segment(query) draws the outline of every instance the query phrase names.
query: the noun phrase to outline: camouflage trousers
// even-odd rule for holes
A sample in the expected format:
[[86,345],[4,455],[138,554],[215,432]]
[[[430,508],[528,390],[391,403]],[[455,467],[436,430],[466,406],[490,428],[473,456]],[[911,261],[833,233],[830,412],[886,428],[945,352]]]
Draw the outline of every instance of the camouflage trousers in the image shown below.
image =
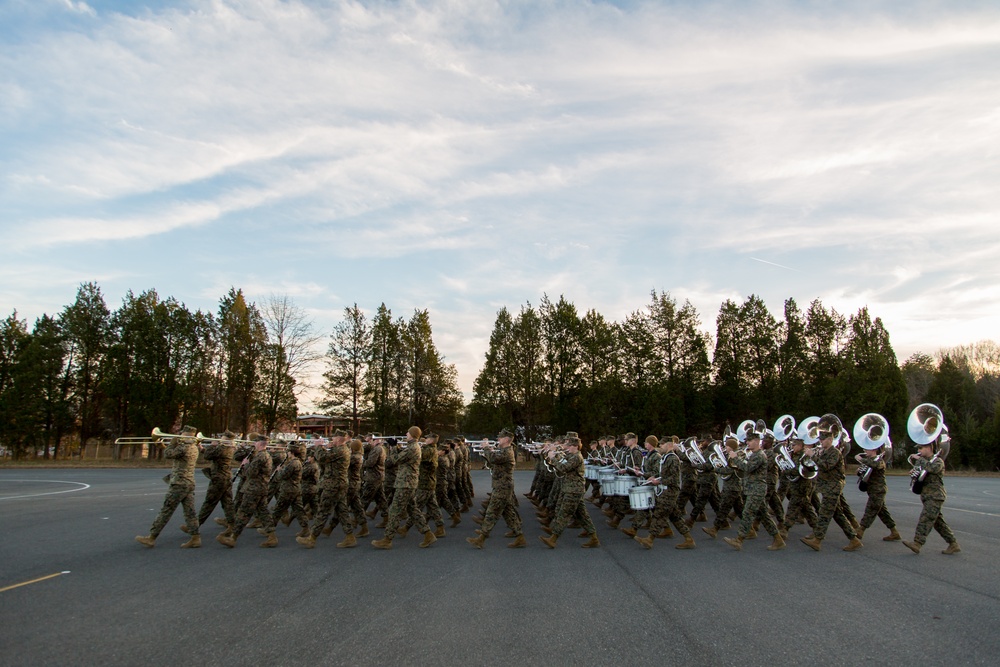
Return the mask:
[[948,544],[956,543],[957,539],[942,515],[943,501],[931,499],[923,500],[923,506],[915,532],[914,542],[922,546],[932,530],[936,530]]
[[388,510],[388,516],[386,521],[385,534],[386,539],[393,539],[396,535],[397,530],[405,519],[412,519],[412,525],[415,525],[420,533],[426,533],[428,529],[426,518],[416,504],[416,489],[406,489],[398,488],[394,490],[392,502]]
[[824,540],[831,520],[835,521],[849,539],[854,539],[856,534],[842,507],[842,493],[844,485],[842,481],[839,485],[833,485],[817,486],[816,492],[820,495],[820,505],[814,535],[817,540]]
[[[694,522],[700,514],[704,511],[707,503],[718,516],[720,510],[720,500],[717,485],[714,483],[698,483],[696,486],[696,494],[693,500],[690,517]],[[712,475],[713,481],[715,476]]]
[[387,510],[388,504],[381,479],[363,481],[361,496],[361,504],[364,511],[374,502],[377,510],[377,511],[384,514]]
[[777,492],[777,484],[773,485],[768,482],[765,500],[765,505],[774,515],[774,520],[777,525],[783,525],[785,517],[785,510],[781,498]]
[[693,503],[697,494],[697,484],[695,479],[692,477],[683,481],[676,502],[679,512],[683,515],[689,502]]
[[198,525],[204,524],[219,503],[221,502],[227,524],[233,525],[235,518],[235,506],[232,494],[232,483],[228,474],[212,477],[203,502],[198,514]]
[[194,505],[194,485],[171,484],[168,489],[160,512],[154,520],[150,530],[150,536],[155,539],[162,531],[178,506],[181,504],[189,534],[194,535],[199,534],[199,524]]
[[445,486],[439,486],[436,492],[438,506],[443,513],[450,516],[457,513],[459,505],[456,505],[454,501],[455,499],[454,495],[450,492],[446,484]]
[[586,509],[582,491],[574,493],[563,493],[556,507],[555,516],[551,526],[553,536],[559,536],[575,518],[588,534],[596,534],[596,528]]
[[278,521],[282,519],[286,511],[290,509],[292,518],[296,520],[301,528],[304,529],[308,527],[304,506],[301,499],[301,492],[297,492],[279,493],[273,510],[271,514],[272,518],[272,523],[275,527]]
[[896,525],[894,520],[887,508],[885,503],[886,495],[886,491],[876,492],[873,493],[869,488],[868,500],[860,523],[861,529],[866,530],[872,526],[877,518],[882,521],[885,526],[891,530],[895,529]]
[[342,526],[346,536],[353,534],[355,526],[354,518],[348,506],[348,489],[344,486],[333,486],[321,490],[318,508],[311,532],[312,537],[318,537],[327,523],[332,520],[332,525],[336,526],[339,522]]
[[319,495],[316,485],[312,484],[302,485],[301,499],[305,513],[309,516],[314,516],[318,510],[318,505]]
[[661,493],[656,499],[649,526],[650,534],[654,536],[668,528],[671,522],[681,535],[687,536],[691,533],[684,519],[684,514],[678,503],[679,493],[672,493],[668,490]]
[[744,502],[741,490],[738,484],[724,485],[714,524],[715,530],[721,530],[728,518],[731,511],[735,512],[737,516],[741,516],[743,511]]
[[241,499],[236,514],[235,522],[230,529],[233,536],[238,538],[253,516],[257,518],[266,534],[274,531],[274,524],[267,509],[267,489],[246,488],[244,484],[241,493]]
[[508,527],[516,536],[522,534],[522,521],[514,503],[514,493],[511,489],[507,492],[496,490],[492,493],[486,509],[481,527],[481,533],[487,537],[498,520],[502,517]]
[[789,502],[783,525],[786,530],[791,529],[801,516],[805,519],[810,528],[815,529],[818,518],[817,512],[812,503],[813,485],[803,480],[789,484]]
[[475,496],[474,488],[472,483],[470,471],[468,465],[466,465],[462,475],[463,479],[462,488],[463,500],[467,505],[471,505]]
[[746,495],[739,532],[739,537],[744,538],[749,534],[752,529],[754,521],[759,521],[761,526],[773,537],[777,534],[777,526],[768,511],[767,500],[767,486],[752,486],[748,490]]
[[[414,499],[414,503],[419,510],[424,518],[426,523],[434,522],[437,526],[443,526],[443,521],[440,508],[437,501],[437,495],[436,490],[424,489],[418,489],[415,494]],[[407,529],[415,524],[415,517],[412,513],[406,523]]]

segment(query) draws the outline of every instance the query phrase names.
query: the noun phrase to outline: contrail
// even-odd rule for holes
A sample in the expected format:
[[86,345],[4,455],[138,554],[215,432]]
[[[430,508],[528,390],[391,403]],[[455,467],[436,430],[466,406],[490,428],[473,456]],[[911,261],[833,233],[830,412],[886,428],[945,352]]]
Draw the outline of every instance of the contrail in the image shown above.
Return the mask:
[[772,262],[754,257],[750,257],[750,259],[763,263],[767,264],[781,268],[793,271],[797,271],[796,269]]

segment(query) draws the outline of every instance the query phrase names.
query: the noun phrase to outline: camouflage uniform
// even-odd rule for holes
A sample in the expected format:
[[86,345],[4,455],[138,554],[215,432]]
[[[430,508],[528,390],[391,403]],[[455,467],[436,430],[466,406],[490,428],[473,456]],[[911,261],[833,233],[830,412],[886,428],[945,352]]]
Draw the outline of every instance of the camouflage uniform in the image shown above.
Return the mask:
[[214,444],[205,446],[203,450],[203,457],[212,463],[209,472],[209,486],[198,514],[198,525],[204,524],[217,505],[221,502],[227,524],[232,525],[235,520],[235,508],[232,493],[232,465],[235,447],[231,442],[224,441]]
[[[696,492],[692,504],[692,509],[690,515],[690,523],[694,523],[705,508],[706,504],[710,505],[718,517],[720,509],[717,481],[718,476],[712,463],[707,458],[703,464],[695,466],[697,470],[696,481]],[[704,456],[708,452],[703,452]]]
[[173,438],[164,451],[164,457],[173,461],[171,472],[168,477],[169,487],[160,512],[154,520],[148,535],[155,540],[171,517],[178,505],[182,507],[188,533],[193,536],[199,534],[199,523],[194,504],[195,479],[194,472],[199,452],[195,439],[190,438]]
[[290,509],[292,518],[297,521],[301,529],[305,530],[308,526],[302,499],[301,485],[303,466],[300,453],[294,453],[272,474],[272,481],[278,484],[277,500],[272,513],[272,523],[276,526],[278,521],[282,519],[286,511]]
[[438,506],[446,513],[450,516],[458,515],[458,509],[453,503],[450,488],[453,488],[455,480],[454,467],[454,452],[449,450],[445,444],[444,451],[439,451],[438,456],[438,463],[436,491]]
[[[443,521],[437,499],[438,448],[437,443],[424,443],[420,445],[421,453],[417,487],[414,502],[421,511],[427,523],[433,522],[438,526],[443,526]],[[406,522],[407,529],[415,523],[415,516],[411,515]]]
[[766,503],[768,467],[768,455],[762,450],[758,450],[747,455],[744,459],[734,458],[731,464],[744,473],[745,504],[742,515],[742,519],[738,534],[739,538],[746,538],[751,531],[754,520],[758,520],[772,538],[778,534],[777,526],[768,512]]
[[742,516],[744,508],[743,493],[743,472],[731,467],[721,475],[723,484],[720,502],[713,526],[716,531],[721,530],[726,526],[731,511],[735,512],[737,516]]
[[400,524],[409,516],[420,532],[424,533],[428,531],[426,519],[415,503],[415,493],[418,485],[421,456],[420,443],[412,442],[398,446],[386,461],[388,470],[390,460],[395,471],[394,491],[386,522],[385,539],[389,540],[393,539]]
[[[659,472],[661,456],[659,452],[654,449],[644,457],[642,466],[643,478],[647,480],[657,476]],[[648,527],[652,516],[652,510],[647,509],[636,510],[631,521],[631,527],[636,531],[645,527]]]
[[354,527],[353,517],[348,508],[347,497],[349,480],[348,475],[351,455],[349,446],[345,443],[339,443],[326,448],[319,448],[315,453],[315,459],[323,467],[323,475],[320,481],[320,492],[319,507],[311,531],[312,538],[317,538],[328,521],[333,520],[333,525],[339,522],[343,527],[345,535],[353,535]]
[[384,465],[384,471],[383,490],[385,497],[385,504],[380,512],[384,518],[388,516],[389,507],[393,501],[396,485],[396,473],[397,465],[396,461],[399,450],[399,444],[391,445],[387,444],[384,446],[386,454]]
[[932,530],[936,530],[948,544],[957,546],[957,539],[945,520],[942,513],[943,505],[947,497],[943,481],[943,473],[945,469],[945,462],[940,459],[920,463],[920,467],[928,471],[920,496],[923,506],[915,532],[914,542],[918,545],[923,545]]
[[765,451],[767,462],[765,506],[769,508],[774,515],[774,520],[777,525],[783,525],[785,516],[784,508],[780,497],[777,492],[779,477],[779,468],[777,462],[777,445],[773,445]]
[[250,520],[254,516],[259,520],[265,533],[274,533],[274,527],[270,514],[267,510],[267,489],[272,470],[271,457],[267,451],[256,451],[244,462],[242,474],[243,480],[241,487],[241,501],[237,510],[235,523],[230,530],[230,536],[237,539]]
[[[637,446],[633,447],[629,446],[624,448],[620,453],[619,464],[622,468],[633,468],[637,470],[642,470],[643,452]],[[626,496],[613,496],[610,500],[611,508],[614,514],[609,524],[613,527],[617,527],[618,523],[624,518],[630,509],[629,500]],[[635,473],[629,472],[630,475]]]
[[846,517],[841,506],[842,494],[845,483],[845,467],[843,457],[839,449],[834,446],[821,448],[818,454],[813,456],[819,471],[816,480],[816,491],[821,497],[819,513],[814,534],[816,540],[822,541],[825,537],[831,518],[838,524],[849,539],[854,540],[857,536],[850,522]]
[[521,518],[514,504],[514,491],[513,470],[515,461],[512,447],[507,447],[484,453],[492,473],[492,490],[480,530],[481,534],[488,537],[491,530],[501,516],[515,537],[522,534],[522,525]]
[[348,485],[347,504],[355,525],[367,523],[364,513],[365,507],[362,503],[361,495],[362,485],[362,471],[364,459],[363,446],[356,451],[352,447],[348,472]]
[[315,461],[311,452],[302,466],[301,487],[301,496],[303,507],[307,516],[311,519],[316,514],[318,507],[318,492],[317,487],[319,479],[319,466]]
[[688,502],[694,502],[697,494],[697,481],[700,471],[691,464],[686,455],[678,457],[680,465],[681,481],[681,486],[676,503],[680,512],[684,514]]
[[683,511],[678,504],[681,485],[681,460],[674,450],[661,455],[658,472],[660,495],[657,495],[650,525],[650,538],[655,537],[669,527],[669,523],[673,523],[680,534],[688,538],[690,534],[689,528],[684,519]]
[[865,457],[865,465],[871,468],[867,489],[868,499],[863,516],[860,522],[861,530],[866,531],[878,517],[888,529],[895,531],[896,524],[885,504],[887,492],[887,486],[885,473],[886,465],[884,461]]
[[387,508],[387,504],[383,486],[385,478],[385,472],[386,450],[379,441],[371,443],[365,455],[362,468],[362,486],[361,505],[365,511],[370,504],[374,502],[378,511],[385,514]]
[[814,530],[818,519],[817,513],[812,503],[815,487],[814,481],[800,476],[797,468],[805,453],[800,452],[793,452],[791,456],[796,468],[783,472],[782,477],[787,483],[789,503],[781,529],[786,534],[793,527],[800,517],[804,518],[809,526]]
[[554,459],[551,465],[562,477],[562,493],[555,511],[555,518],[551,526],[552,534],[558,537],[575,518],[589,535],[596,535],[596,528],[585,507],[583,497],[585,490],[584,461],[580,454],[567,452],[559,458]]

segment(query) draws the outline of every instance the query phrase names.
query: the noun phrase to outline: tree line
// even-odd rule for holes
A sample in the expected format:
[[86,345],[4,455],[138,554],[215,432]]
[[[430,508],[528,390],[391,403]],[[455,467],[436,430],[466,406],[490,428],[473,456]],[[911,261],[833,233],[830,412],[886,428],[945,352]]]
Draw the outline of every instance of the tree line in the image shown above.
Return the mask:
[[73,303],[54,316],[38,317],[31,330],[15,311],[0,323],[0,446],[17,459],[29,454],[57,458],[64,443],[81,444],[95,438],[108,442],[124,436],[149,435],[155,426],[166,430],[191,422],[207,433],[290,430],[298,413],[298,395],[319,362],[329,367],[323,405],[359,426],[362,419],[388,431],[441,420],[454,429],[462,406],[454,367],[445,365],[433,342],[428,311],[417,311],[409,321],[394,319],[383,303],[370,326],[357,306],[346,311],[361,323],[360,338],[352,343],[343,339],[347,324],[338,325],[327,352],[336,356],[353,347],[363,357],[364,383],[351,408],[343,400],[350,385],[340,356],[323,358],[321,336],[304,312],[287,297],[270,296],[259,305],[247,301],[241,289],[232,288],[220,299],[217,312],[192,311],[172,297],[162,299],[153,288],[137,295],[129,290],[118,309],[110,312],[97,283],[81,284]]
[[675,434],[682,437],[710,431],[720,435],[727,423],[735,428],[741,420],[763,418],[769,424],[786,412],[799,419],[831,412],[839,415],[848,430],[863,413],[878,412],[889,420],[897,454],[903,454],[908,413],[921,402],[933,402],[943,409],[953,440],[951,464],[994,470],[1000,462],[1000,351],[994,342],[943,350],[934,358],[918,352],[900,366],[883,322],[864,308],[847,317],[815,300],[804,311],[789,297],[780,320],[770,313],[762,299],[753,294],[740,303],[727,299],[716,316],[714,341],[704,329],[699,314],[688,300],[681,304],[667,292],[652,292],[649,304],[616,322],[591,309],[581,315],[575,305],[562,297],[554,301],[544,294],[537,308],[527,303],[515,314],[503,307],[496,316],[483,369],[475,380],[473,397],[462,426],[469,431],[485,432],[516,425],[530,438],[573,430],[588,438],[609,433]]
[[443,432],[494,433],[503,427],[516,427],[530,439],[573,429],[585,437],[624,432],[688,435],[721,429],[747,418],[772,420],[788,412],[797,418],[834,412],[848,429],[865,412],[879,412],[889,420],[895,444],[903,445],[908,412],[920,402],[934,402],[943,410],[954,441],[951,464],[993,470],[1000,464],[1000,349],[992,340],[911,357],[899,365],[883,322],[863,308],[847,317],[815,300],[803,312],[792,298],[785,301],[782,317],[776,318],[757,295],[721,304],[712,337],[689,300],[681,304],[667,292],[652,291],[648,305],[615,322],[592,309],[582,314],[564,296],[497,312],[483,366],[475,381],[472,402],[464,406],[455,368],[435,346],[429,311],[417,309],[408,319],[394,315],[383,302],[369,319],[357,304],[346,308],[327,339],[288,297],[269,296],[258,307],[234,287],[220,299],[217,312],[192,311],[174,298],[161,299],[155,290],[126,294],[118,310],[109,311],[97,283],[84,283],[72,303],[55,316],[42,315],[30,330],[15,312],[0,323],[0,445],[17,456],[33,453],[58,456],[61,443],[149,434],[152,428],[194,423],[207,433],[288,430],[298,414],[299,395],[318,365],[324,368],[319,408],[360,430],[396,433],[413,424]]

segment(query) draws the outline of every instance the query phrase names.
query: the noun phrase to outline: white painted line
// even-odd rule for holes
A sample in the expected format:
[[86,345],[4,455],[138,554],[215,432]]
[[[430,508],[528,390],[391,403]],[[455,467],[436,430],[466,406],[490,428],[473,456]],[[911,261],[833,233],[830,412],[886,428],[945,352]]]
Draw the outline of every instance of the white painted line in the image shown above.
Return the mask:
[[72,484],[79,487],[65,490],[15,496],[0,497],[0,501],[7,500],[28,498],[46,496],[74,492],[89,489],[91,485],[78,482],[55,480],[29,480],[7,479],[1,479],[0,483],[11,482],[38,483],[36,482],[60,484]]

